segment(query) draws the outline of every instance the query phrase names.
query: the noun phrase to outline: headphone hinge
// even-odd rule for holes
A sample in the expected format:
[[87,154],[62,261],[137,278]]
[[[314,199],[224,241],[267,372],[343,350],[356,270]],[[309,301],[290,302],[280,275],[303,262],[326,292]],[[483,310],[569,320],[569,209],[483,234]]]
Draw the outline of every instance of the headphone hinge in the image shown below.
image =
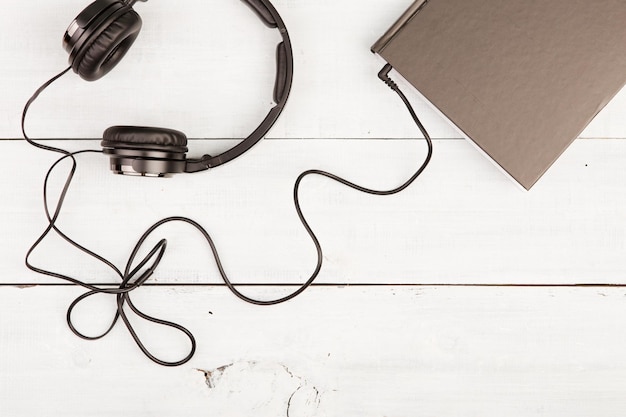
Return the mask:
[[207,170],[212,167],[207,163],[212,157],[209,155],[205,155],[200,159],[187,159],[185,167],[184,172],[189,173],[193,173],[202,171]]

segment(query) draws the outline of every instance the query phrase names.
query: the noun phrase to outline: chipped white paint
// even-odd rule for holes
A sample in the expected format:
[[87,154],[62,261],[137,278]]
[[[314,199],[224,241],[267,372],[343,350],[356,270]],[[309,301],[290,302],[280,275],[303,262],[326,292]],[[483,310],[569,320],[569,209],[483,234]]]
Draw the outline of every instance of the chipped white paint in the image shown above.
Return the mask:
[[211,370],[198,370],[204,374],[207,386],[210,391],[210,400],[207,408],[217,415],[225,417],[249,415],[273,417],[277,415],[277,410],[283,409],[286,417],[320,417],[324,415],[318,412],[321,399],[321,393],[318,387],[312,385],[303,377],[295,375],[285,364],[251,361],[244,361],[222,366]]
[[[165,370],[144,359],[122,327],[97,343],[76,339],[65,326],[65,307],[80,291],[74,288],[32,287],[24,284],[53,282],[25,271],[22,255],[45,225],[40,198],[41,180],[53,157],[17,141],[0,141],[5,167],[0,182],[0,284],[11,283],[17,287],[0,286],[0,416],[254,416],[300,417],[491,416],[625,416],[626,295],[620,288],[581,288],[315,287],[290,304],[265,309],[242,304],[222,288],[192,287],[141,288],[133,299],[149,313],[183,323],[195,333],[199,344],[196,356],[187,366]],[[60,223],[68,233],[122,265],[139,233],[162,216],[181,214],[196,218],[213,233],[228,272],[239,282],[301,282],[314,267],[314,251],[294,213],[291,198],[292,181],[303,169],[326,168],[372,187],[392,187],[406,177],[425,148],[421,142],[385,138],[414,138],[415,130],[400,103],[374,76],[383,63],[367,49],[411,0],[276,1],[294,40],[296,73],[289,105],[268,138],[234,164],[209,173],[157,181],[112,176],[100,155],[83,156]],[[319,282],[358,284],[489,283],[623,283],[626,279],[626,169],[626,92],[619,93],[582,136],[614,140],[578,140],[530,193],[521,193],[468,144],[455,138],[454,131],[407,89],[426,125],[436,139],[434,162],[421,180],[402,195],[382,200],[349,192],[319,179],[309,179],[303,188],[303,207],[325,247],[325,264]],[[33,107],[27,130],[35,137],[94,138],[110,124],[162,124],[185,131],[190,137],[231,138],[246,135],[270,107],[274,38],[240,2],[188,0],[184,3],[153,0],[137,6],[144,19],[143,35],[119,68],[98,83],[85,83],[72,75],[60,81]],[[0,92],[0,139],[18,139],[22,105],[35,88],[66,64],[59,36],[86,1],[29,2],[5,0],[0,18]],[[170,242],[166,258],[154,277],[154,282],[217,283],[216,271],[200,238],[182,227],[164,230]],[[34,261],[94,281],[114,280],[106,271],[52,238]],[[136,324],[155,353],[178,358],[185,350],[187,341],[158,327]],[[113,299],[93,299],[79,318],[81,329],[97,331],[111,316]],[[192,141],[193,155],[225,147],[222,141]],[[245,291],[269,299],[289,289],[253,287]],[[63,141],[71,149],[97,146],[97,141]],[[175,31],[163,17],[188,25]]]

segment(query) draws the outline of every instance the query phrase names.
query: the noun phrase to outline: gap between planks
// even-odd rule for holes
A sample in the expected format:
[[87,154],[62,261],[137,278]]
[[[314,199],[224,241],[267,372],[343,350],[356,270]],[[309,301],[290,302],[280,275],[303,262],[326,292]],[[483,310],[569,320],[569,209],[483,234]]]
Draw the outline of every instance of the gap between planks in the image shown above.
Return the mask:
[[[481,284],[441,283],[426,283],[420,284],[398,283],[313,283],[310,287],[406,287],[433,287],[482,288],[626,288],[626,284],[616,283],[580,283],[558,284],[549,283],[541,284],[501,284],[485,283]],[[223,283],[146,283],[142,287],[228,287]],[[67,283],[0,283],[0,287],[18,287],[22,288],[41,287],[79,287],[78,285]],[[302,285],[298,283],[232,283],[237,287],[298,287]],[[117,287],[119,284],[111,283],[87,283],[91,285],[103,287]]]

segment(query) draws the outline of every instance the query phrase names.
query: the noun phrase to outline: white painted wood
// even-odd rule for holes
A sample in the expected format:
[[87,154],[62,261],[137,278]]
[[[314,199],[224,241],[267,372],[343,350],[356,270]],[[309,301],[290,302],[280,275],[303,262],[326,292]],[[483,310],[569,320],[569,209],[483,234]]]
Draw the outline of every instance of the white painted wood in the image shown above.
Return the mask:
[[[433,163],[418,182],[398,196],[384,198],[362,195],[318,177],[304,180],[301,194],[303,207],[325,250],[325,263],[319,281],[329,283],[626,283],[626,226],[622,185],[625,181],[626,140],[578,140],[531,193],[519,191],[465,141],[436,141]],[[104,155],[80,156],[79,169],[59,224],[70,236],[123,267],[135,242],[150,225],[167,216],[185,215],[198,221],[213,234],[230,277],[237,282],[295,283],[304,281],[315,267],[315,248],[296,217],[292,199],[293,182],[299,173],[309,168],[324,168],[371,187],[391,188],[407,178],[423,155],[425,145],[415,141],[347,140],[267,140],[232,165],[197,175],[185,175],[159,180],[110,175]],[[41,203],[41,182],[52,157],[22,142],[3,142],[4,152],[17,154],[9,171],[18,172],[26,159],[34,168],[22,172],[18,188],[13,178],[4,178],[0,186],[12,204],[1,205],[0,223],[5,235],[20,239],[1,239],[0,262],[6,267],[0,282],[51,282],[25,270],[22,256],[46,224]],[[153,242],[169,237],[168,253],[154,280],[162,282],[220,282],[214,263],[200,235],[187,226],[175,226],[154,234]],[[94,282],[111,282],[115,276],[55,239],[49,239],[33,259],[38,264]],[[67,143],[71,149],[98,145],[92,142]],[[212,143],[196,142],[194,148],[211,147]]]
[[[218,1],[186,0],[184,8],[177,2],[153,0],[136,6],[143,17],[144,25],[140,38],[116,70],[98,82],[88,83],[71,74],[57,84],[33,107],[31,129],[35,137],[98,137],[106,127],[116,124],[156,124],[184,130],[190,137],[236,138],[246,136],[260,121],[270,107],[274,70],[274,44],[279,35],[264,27],[240,1]],[[282,14],[293,38],[295,66],[294,86],[286,112],[269,136],[281,138],[356,138],[413,137],[414,132],[396,99],[375,76],[384,63],[368,49],[412,1],[406,0],[298,1],[276,0],[276,6]],[[60,45],[64,29],[86,4],[85,0],[60,0],[42,3],[4,0],[0,26],[5,34],[0,41],[0,61],[2,65],[0,115],[0,138],[20,137],[19,118],[25,101],[39,85],[66,66],[67,55]],[[626,124],[622,116],[626,103],[626,93],[621,93],[584,133],[584,137],[626,137]],[[417,110],[435,138],[459,137],[455,131],[415,96]]]
[[[5,0],[0,18],[0,92],[0,145],[5,170],[0,182],[0,416],[205,415],[306,416],[624,416],[625,290],[615,288],[315,287],[293,302],[269,309],[243,304],[221,287],[152,287],[139,289],[134,300],[154,315],[182,322],[197,334],[198,353],[187,366],[165,370],[144,359],[122,327],[100,342],[84,342],[70,333],[64,322],[66,305],[81,291],[70,287],[19,288],[3,284],[58,283],[27,271],[22,262],[26,250],[46,224],[41,205],[41,181],[54,156],[32,148],[19,139],[23,103],[40,84],[67,65],[60,41],[65,27],[86,4],[84,0],[37,2]],[[298,283],[314,269],[315,251],[296,217],[291,198],[293,180],[306,168],[328,169],[364,185],[389,189],[404,180],[423,156],[424,143],[415,143],[416,131],[398,99],[374,76],[384,63],[369,52],[369,47],[411,2],[407,0],[275,1],[294,40],[295,84],[285,112],[267,139],[234,163],[208,173],[159,181],[112,176],[102,155],[83,156],[60,223],[70,235],[123,266],[135,241],[147,226],[167,215],[188,215],[204,224],[215,238],[227,271],[235,281],[254,283]],[[626,92],[619,93],[581,136],[565,154],[530,193],[521,192],[426,105],[403,81],[399,79],[436,142],[433,164],[416,184],[400,195],[384,199],[361,195],[319,178],[304,180],[302,204],[325,249],[325,263],[318,282],[356,284],[534,284],[625,283],[626,215],[624,196],[626,147]],[[97,138],[108,125],[125,123],[163,125],[185,131],[190,137],[235,138],[249,134],[271,105],[276,33],[268,30],[238,1],[152,1],[136,5],[144,20],[143,34],[117,70],[95,83],[85,83],[72,73],[59,81],[34,105],[26,127],[34,138]],[[169,238],[168,253],[152,282],[218,283],[218,274],[200,237],[185,227],[173,227],[155,235]],[[112,274],[51,238],[33,258],[39,264],[94,282],[114,282]],[[89,331],[104,326],[113,302],[102,297],[81,308],[78,324]],[[158,352],[173,357],[186,347],[178,335],[138,324]],[[232,142],[192,141],[192,155],[226,148]],[[246,288],[247,293],[269,298],[284,294],[294,287]],[[97,140],[51,142],[73,149],[97,146]]]
[[[0,288],[3,310],[21,313],[0,316],[0,341],[3,353],[0,357],[0,414],[8,416],[57,415],[69,416],[124,415],[145,416],[214,415],[227,416],[257,415],[263,417],[286,415],[288,397],[302,387],[293,397],[291,416],[492,416],[613,416],[626,414],[624,395],[626,306],[624,289],[334,288],[316,288],[299,299],[278,307],[259,308],[242,304],[223,289],[191,288],[144,288],[134,297],[138,305],[157,315],[179,321],[195,332],[199,343],[198,353],[191,363],[176,369],[163,369],[142,358],[122,327],[103,340],[91,343],[75,338],[64,325],[64,305],[80,292],[70,288],[20,288]],[[177,337],[163,337],[169,333],[138,325],[152,347],[167,356],[182,353],[184,346]],[[84,310],[83,329],[89,329],[101,314],[111,313],[111,300],[101,301]],[[212,390],[205,383],[205,374],[196,369],[211,371]],[[266,288],[262,295],[276,294],[278,289]]]

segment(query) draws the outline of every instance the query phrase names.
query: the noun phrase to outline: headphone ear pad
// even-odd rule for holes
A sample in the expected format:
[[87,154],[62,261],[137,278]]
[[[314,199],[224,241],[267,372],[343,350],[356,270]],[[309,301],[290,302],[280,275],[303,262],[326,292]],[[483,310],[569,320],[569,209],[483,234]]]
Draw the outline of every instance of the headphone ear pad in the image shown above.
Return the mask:
[[103,153],[110,156],[110,167],[115,173],[129,175],[156,176],[163,176],[176,173],[184,172],[186,168],[187,139],[184,133],[171,129],[151,127],[127,126],[114,126],[105,130],[101,144],[103,148]]
[[94,81],[104,76],[116,66],[136,40],[142,25],[141,17],[132,9],[113,20],[92,42],[85,46],[84,52],[77,57],[73,64],[73,69],[82,78],[88,81]]
[[184,133],[177,130],[157,127],[125,126],[113,126],[106,129],[103,134],[103,145],[113,146],[117,145],[124,146],[133,146],[161,148],[171,147],[173,149],[187,146],[187,138]]

